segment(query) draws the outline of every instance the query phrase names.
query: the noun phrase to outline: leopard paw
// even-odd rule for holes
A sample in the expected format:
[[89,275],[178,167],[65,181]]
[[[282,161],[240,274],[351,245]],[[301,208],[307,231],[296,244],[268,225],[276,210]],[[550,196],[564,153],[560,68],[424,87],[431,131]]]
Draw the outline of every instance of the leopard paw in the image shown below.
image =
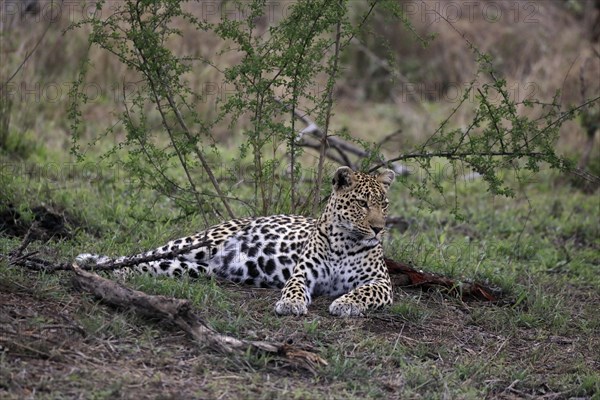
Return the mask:
[[335,316],[344,317],[349,317],[364,316],[363,312],[364,308],[357,304],[353,303],[341,298],[339,298],[330,304],[329,310],[330,314]]
[[286,299],[282,298],[276,303],[275,308],[275,312],[279,315],[297,315],[295,316],[305,315],[307,312],[307,306],[304,301],[291,299]]

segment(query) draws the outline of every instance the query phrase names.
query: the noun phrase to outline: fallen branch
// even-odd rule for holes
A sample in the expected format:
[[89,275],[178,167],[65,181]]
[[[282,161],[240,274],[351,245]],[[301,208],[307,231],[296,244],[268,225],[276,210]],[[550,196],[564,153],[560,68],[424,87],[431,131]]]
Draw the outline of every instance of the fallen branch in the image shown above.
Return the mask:
[[[338,149],[334,148],[339,153],[337,154],[327,151],[325,154],[326,157],[342,166],[349,166],[356,170],[356,168],[347,156],[347,155]],[[321,145],[318,143],[304,139],[302,139],[298,144],[299,146],[304,147],[311,148],[317,150],[321,149]]]
[[[349,161],[348,153],[361,158],[369,158],[374,155],[360,147],[336,137],[328,135],[326,139],[328,147],[335,150],[340,156],[336,156],[329,152],[324,155],[342,165],[348,166],[357,169],[357,166]],[[309,117],[296,108],[293,111],[295,117],[307,126],[299,132],[298,139],[299,146],[316,148],[315,144],[306,140],[305,135],[309,135],[321,142],[325,135],[323,130]],[[408,175],[411,171],[406,167],[392,161],[379,157],[375,160],[381,165],[387,165],[398,175]],[[273,100],[286,109],[288,108],[279,97]]]
[[76,263],[70,267],[74,273],[74,282],[76,287],[92,294],[107,304],[133,310],[146,316],[163,319],[176,325],[188,334],[195,342],[226,354],[242,356],[250,352],[274,356],[285,359],[293,365],[316,373],[316,368],[320,365],[328,365],[326,361],[315,353],[295,347],[291,344],[244,340],[221,334],[211,328],[196,314],[190,301],[158,295],[151,295],[135,290],[113,281],[83,270]]
[[418,270],[409,265],[386,258],[385,262],[391,277],[393,286],[416,286],[425,289],[436,287],[442,287],[447,289],[449,293],[464,298],[470,297],[480,300],[495,302],[499,301],[500,294],[499,290],[490,288],[478,283],[458,281],[450,278]]

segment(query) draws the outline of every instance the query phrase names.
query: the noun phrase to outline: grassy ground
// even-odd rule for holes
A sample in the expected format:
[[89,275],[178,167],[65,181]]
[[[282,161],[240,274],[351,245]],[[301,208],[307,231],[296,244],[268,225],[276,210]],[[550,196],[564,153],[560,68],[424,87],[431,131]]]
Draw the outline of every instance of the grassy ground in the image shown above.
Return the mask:
[[[504,305],[462,301],[438,291],[423,292],[416,288],[396,288],[394,306],[358,319],[332,319],[326,310],[331,299],[317,298],[306,317],[276,317],[272,309],[279,295],[276,290],[254,289],[206,279],[191,281],[134,277],[127,283],[143,291],[192,299],[202,315],[218,330],[240,338],[288,341],[313,348],[330,363],[315,375],[293,369],[278,360],[255,357],[230,358],[195,345],[176,328],[102,305],[87,295],[73,291],[68,273],[45,275],[9,266],[5,260],[0,261],[0,398],[291,398],[459,398],[470,399],[493,398],[600,398],[600,275],[600,232],[597,194],[586,194],[574,188],[564,178],[544,172],[522,188],[515,199],[492,198],[479,180],[463,180],[454,190],[459,195],[464,221],[454,220],[448,206],[423,211],[399,184],[391,191],[391,215],[402,217],[403,223],[392,226],[386,248],[389,256],[449,276],[486,281],[504,290]],[[30,173],[2,174],[2,254],[18,246],[30,223],[38,219],[37,240],[29,247],[48,260],[64,261],[85,250],[113,255],[134,253],[196,230],[201,224],[199,218],[175,219],[166,204],[156,203],[150,214],[141,204],[153,203],[153,197],[134,197],[112,174],[54,173],[54,178],[33,174],[31,161],[13,161]]]

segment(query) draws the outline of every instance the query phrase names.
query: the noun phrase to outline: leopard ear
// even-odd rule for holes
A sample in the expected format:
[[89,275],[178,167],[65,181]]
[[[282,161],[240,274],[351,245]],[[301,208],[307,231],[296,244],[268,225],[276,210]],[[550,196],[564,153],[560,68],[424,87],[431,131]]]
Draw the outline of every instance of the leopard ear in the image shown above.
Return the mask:
[[381,172],[377,177],[377,181],[381,183],[384,187],[387,190],[395,178],[395,174],[392,170],[386,169]]
[[332,183],[335,191],[337,191],[349,188],[354,184],[355,180],[355,172],[349,167],[345,166],[337,169],[333,176]]

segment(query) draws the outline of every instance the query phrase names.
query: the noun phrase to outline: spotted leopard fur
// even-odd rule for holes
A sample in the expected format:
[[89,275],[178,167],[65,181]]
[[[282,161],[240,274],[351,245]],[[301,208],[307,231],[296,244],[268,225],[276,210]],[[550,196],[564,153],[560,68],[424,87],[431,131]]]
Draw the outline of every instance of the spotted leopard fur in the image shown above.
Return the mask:
[[[333,179],[333,191],[320,218],[314,219],[301,216],[276,215],[265,217],[237,219],[222,223],[191,236],[175,240],[162,247],[134,257],[140,257],[165,253],[191,246],[199,248],[174,256],[170,255],[158,261],[140,263],[131,270],[125,269],[118,273],[142,272],[157,275],[179,276],[186,274],[195,279],[201,274],[218,276],[232,281],[263,287],[282,288],[281,298],[274,307],[278,315],[304,315],[314,296],[323,295],[337,297],[329,307],[330,314],[338,316],[360,316],[369,308],[377,308],[392,303],[392,287],[384,261],[381,242],[388,207],[387,190],[394,178],[394,172],[386,170],[374,177],[342,166],[335,173]],[[77,257],[77,262],[101,264],[112,260],[106,257],[92,254],[82,254]],[[123,261],[125,256],[116,260]]]

